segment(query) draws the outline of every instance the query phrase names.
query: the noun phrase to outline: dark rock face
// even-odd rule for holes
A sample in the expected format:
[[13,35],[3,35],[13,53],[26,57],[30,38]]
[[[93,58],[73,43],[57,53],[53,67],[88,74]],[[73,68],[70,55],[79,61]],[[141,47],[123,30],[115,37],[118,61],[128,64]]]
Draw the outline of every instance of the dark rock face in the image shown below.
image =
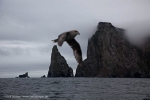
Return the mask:
[[46,78],[46,76],[44,75],[42,76],[40,77],[42,78]]
[[149,77],[150,73],[150,50],[146,50],[143,57],[143,55],[142,50],[139,49],[128,42],[125,37],[125,30],[123,29],[118,28],[114,27],[111,23],[100,22],[98,25],[98,29],[94,35],[90,38],[88,42],[87,55],[87,59],[84,60],[84,66],[78,66],[76,72],[76,77]]
[[28,76],[28,72],[24,73],[26,74],[20,75],[18,75],[20,76],[15,78],[31,78]]
[[73,77],[73,71],[71,67],[69,67],[64,57],[62,56],[61,55],[58,50],[56,45],[55,45],[52,50],[51,58],[51,62],[48,73],[47,77]]

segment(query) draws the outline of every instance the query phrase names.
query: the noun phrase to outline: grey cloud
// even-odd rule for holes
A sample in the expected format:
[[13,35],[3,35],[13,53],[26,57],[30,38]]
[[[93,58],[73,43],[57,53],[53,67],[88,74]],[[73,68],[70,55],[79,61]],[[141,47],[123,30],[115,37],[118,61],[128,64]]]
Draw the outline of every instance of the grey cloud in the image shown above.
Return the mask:
[[133,44],[139,47],[143,47],[141,46],[144,45],[148,38],[149,36],[150,38],[150,20],[142,20],[144,21],[140,21],[132,23],[127,26],[126,27],[127,31],[126,34],[128,38],[129,41]]
[[21,48],[14,48],[10,49],[6,48],[8,49],[0,49],[0,55],[3,56],[17,55],[21,55],[23,53],[23,49]]
[[7,51],[6,50],[0,49],[0,56],[6,56],[11,54]]

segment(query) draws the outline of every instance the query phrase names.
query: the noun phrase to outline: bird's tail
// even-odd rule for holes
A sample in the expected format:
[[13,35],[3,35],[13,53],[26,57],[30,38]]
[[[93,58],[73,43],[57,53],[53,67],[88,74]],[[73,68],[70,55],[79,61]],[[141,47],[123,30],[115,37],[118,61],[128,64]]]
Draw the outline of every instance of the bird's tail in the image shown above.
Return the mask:
[[58,39],[55,39],[51,41],[55,42],[54,43],[58,41]]

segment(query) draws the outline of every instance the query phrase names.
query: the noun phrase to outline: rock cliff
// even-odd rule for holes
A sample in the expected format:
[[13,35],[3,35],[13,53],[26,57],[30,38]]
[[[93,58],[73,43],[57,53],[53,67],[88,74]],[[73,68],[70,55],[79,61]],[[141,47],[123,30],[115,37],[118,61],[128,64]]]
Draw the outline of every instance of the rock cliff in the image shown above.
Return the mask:
[[51,64],[50,64],[48,73],[47,77],[72,77],[73,75],[73,71],[71,67],[69,67],[64,57],[62,56],[61,55],[58,50],[56,44],[52,49],[51,60]]
[[97,27],[98,28],[95,34],[90,38],[88,42],[87,55],[87,59],[84,60],[84,64],[81,68],[81,66],[77,66],[76,75],[74,76],[79,77],[150,77],[150,50],[148,49],[147,48],[144,52],[144,54],[142,50],[134,46],[127,41],[125,34],[125,30],[123,29],[114,27],[111,23],[101,22],[100,22]]

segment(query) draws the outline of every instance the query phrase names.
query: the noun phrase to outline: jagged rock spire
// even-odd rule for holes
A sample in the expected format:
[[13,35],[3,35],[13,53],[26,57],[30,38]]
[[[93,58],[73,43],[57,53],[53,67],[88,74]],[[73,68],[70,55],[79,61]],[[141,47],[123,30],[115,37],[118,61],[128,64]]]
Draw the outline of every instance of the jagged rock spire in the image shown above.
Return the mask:
[[60,53],[58,50],[56,45],[54,45],[52,49],[51,59],[51,63],[50,64],[48,73],[47,77],[72,77],[73,75],[73,71],[71,67],[69,67],[65,59]]

